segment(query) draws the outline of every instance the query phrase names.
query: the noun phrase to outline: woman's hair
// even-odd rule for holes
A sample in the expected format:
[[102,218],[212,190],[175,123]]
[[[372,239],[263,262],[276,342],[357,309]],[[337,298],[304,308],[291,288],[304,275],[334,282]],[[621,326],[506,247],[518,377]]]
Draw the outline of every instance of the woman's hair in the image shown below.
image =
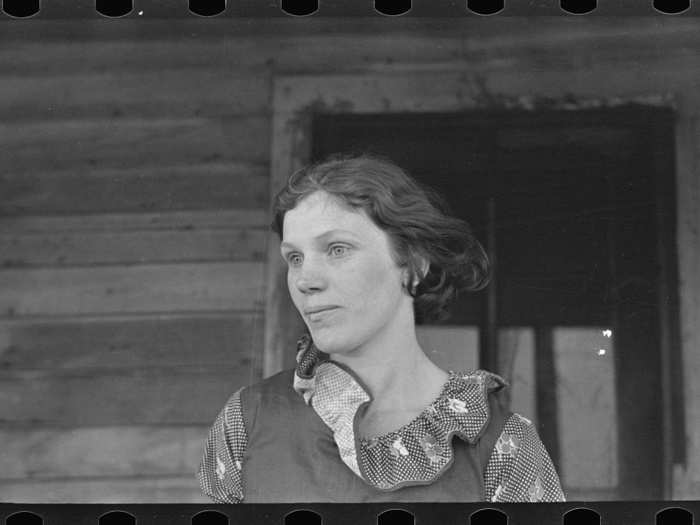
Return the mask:
[[[407,290],[414,299],[414,311],[417,322],[445,319],[448,315],[447,305],[461,290],[474,291],[485,287],[489,278],[489,265],[487,256],[466,222],[453,216],[444,200],[434,191],[418,182],[390,160],[373,155],[341,156],[336,155],[298,170],[290,176],[285,187],[276,195],[273,206],[272,230],[282,237],[284,215],[304,198],[317,191],[326,192],[351,208],[364,210],[371,220],[389,236],[395,262],[408,270]],[[427,275],[421,275],[421,260],[430,263]]]

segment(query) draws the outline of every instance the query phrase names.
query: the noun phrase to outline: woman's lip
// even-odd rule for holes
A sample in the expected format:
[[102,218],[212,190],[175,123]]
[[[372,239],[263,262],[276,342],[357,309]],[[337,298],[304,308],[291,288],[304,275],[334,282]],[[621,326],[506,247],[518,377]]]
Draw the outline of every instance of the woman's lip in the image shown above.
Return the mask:
[[309,315],[326,311],[337,308],[337,306],[325,306],[327,307],[323,307],[315,309],[310,309],[305,311],[306,314]]
[[333,312],[333,311],[337,309],[337,307],[332,307],[312,312],[308,313],[307,316],[311,321],[313,321],[321,319],[326,315]]

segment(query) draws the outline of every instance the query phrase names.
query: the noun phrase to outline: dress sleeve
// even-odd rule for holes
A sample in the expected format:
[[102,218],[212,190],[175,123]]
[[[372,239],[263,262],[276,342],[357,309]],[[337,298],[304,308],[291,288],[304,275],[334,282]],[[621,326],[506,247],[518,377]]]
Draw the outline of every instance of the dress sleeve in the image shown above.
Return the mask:
[[243,459],[247,445],[247,434],[243,418],[240,395],[241,389],[234,393],[220,412],[210,430],[205,444],[204,453],[197,472],[197,476],[203,493],[219,503],[241,503],[244,497],[242,478]]
[[514,414],[507,420],[490,456],[484,475],[486,499],[495,502],[550,502],[565,501],[559,478],[547,452],[531,422],[518,414]]

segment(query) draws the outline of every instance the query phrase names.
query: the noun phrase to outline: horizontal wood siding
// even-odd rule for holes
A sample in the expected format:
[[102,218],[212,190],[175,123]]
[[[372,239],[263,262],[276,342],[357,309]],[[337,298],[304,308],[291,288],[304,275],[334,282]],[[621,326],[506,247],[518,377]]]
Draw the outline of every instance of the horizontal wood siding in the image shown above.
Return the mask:
[[164,213],[153,212],[147,213],[117,213],[93,214],[74,216],[69,215],[63,216],[8,216],[0,218],[0,234],[5,235],[35,233],[59,234],[69,232],[137,232],[145,230],[178,230],[219,229],[251,227],[255,228],[264,227],[267,221],[267,210],[257,209],[228,209],[226,210],[188,210]]
[[247,367],[256,356],[262,352],[263,320],[261,313],[219,312],[198,314],[122,315],[106,317],[82,316],[59,319],[48,317],[42,320],[25,319],[0,321],[0,371],[11,373],[18,371],[38,371],[44,374],[63,374],[71,371],[95,374],[97,370],[128,369],[139,370],[163,367],[191,368],[229,366],[237,361]]
[[[4,76],[0,89],[0,112],[6,119],[23,120],[32,115],[48,114],[54,119],[68,120],[82,118],[121,118],[134,116],[159,118],[165,115],[175,118],[203,117],[216,119],[226,115],[249,115],[264,114],[269,111],[267,77],[263,75],[250,75],[232,68],[222,69],[181,66],[175,64],[172,69],[157,67],[142,71],[86,71],[80,67],[75,75],[57,71],[55,75],[26,75]],[[104,55],[104,48],[95,51]],[[107,58],[102,55],[100,62]],[[77,84],[81,90],[74,89]]]
[[231,393],[250,382],[250,358],[232,355],[227,366],[166,367],[137,369],[133,367],[110,370],[87,370],[64,372],[24,371],[0,372],[1,389],[0,396],[0,421],[4,423],[80,427],[96,425],[133,424],[210,424]]
[[[156,68],[166,71],[199,69],[205,76],[218,73],[224,78],[242,76],[249,72],[253,75],[264,75],[272,69],[305,72],[326,72],[400,62],[434,63],[457,59],[463,54],[463,37],[457,34],[442,36],[433,34],[423,39],[414,35],[379,31],[370,36],[356,24],[354,33],[347,28],[334,34],[328,31],[324,34],[304,36],[301,29],[291,34],[289,26],[276,31],[273,24],[264,34],[237,37],[237,28],[230,23],[192,22],[188,26],[198,33],[205,30],[208,36],[199,34],[194,37],[166,23],[143,23],[141,31],[115,39],[97,39],[87,33],[96,26],[86,21],[73,28],[74,34],[50,38],[51,45],[47,46],[37,39],[14,39],[11,34],[4,34],[4,46],[0,50],[0,68],[12,78],[34,75],[97,74],[113,74],[117,71],[136,73],[150,73]],[[203,83],[195,91],[189,104],[197,104],[196,99],[205,99],[208,87]]]
[[210,162],[266,162],[269,156],[268,117],[262,116],[221,118],[217,119],[161,117],[160,118],[139,118],[54,120],[14,123],[0,123],[0,141],[3,145],[3,172],[12,175],[60,170],[87,173],[94,169],[117,168],[132,168],[173,164],[195,165]]
[[237,261],[263,261],[266,242],[266,232],[262,229],[232,229],[213,229],[174,231],[168,230],[162,231],[100,232],[62,233],[0,234],[0,266],[7,268],[39,266],[54,266],[58,267],[112,264],[141,264],[178,262]]
[[0,215],[67,214],[123,212],[146,212],[154,210],[161,212],[184,210],[240,208],[265,208],[269,199],[266,165],[239,163],[224,164],[204,163],[174,165],[162,159],[159,165],[138,165],[121,169],[73,168],[66,170],[48,170],[17,174],[8,173],[0,175],[0,192],[3,196],[0,206]]
[[159,312],[180,311],[238,310],[248,311],[262,308],[261,289],[264,271],[261,264],[253,262],[219,262],[215,263],[188,263],[168,265],[108,266],[84,268],[9,269],[0,271],[0,287],[3,291],[0,301],[0,316],[52,316]]
[[[260,378],[264,327],[264,276],[268,237],[271,69],[255,37],[232,42],[220,35],[182,39],[172,34],[153,38],[167,26],[147,24],[140,35],[114,41],[102,28],[81,36],[82,22],[69,24],[74,37],[56,35],[52,43],[3,31],[1,39],[0,134],[4,152],[0,167],[0,437],[0,498],[4,501],[101,501],[162,502],[203,501],[194,475],[209,426],[232,392]],[[265,46],[271,56],[279,44],[273,37]],[[23,66],[17,52],[29,59]]]
[[[148,476],[102,477],[69,477],[51,480],[37,480],[29,478],[22,480],[0,481],[0,493],[4,502],[13,503],[64,503],[68,502],[79,503],[181,503],[212,503],[209,499],[201,494],[195,475],[180,476]],[[61,519],[66,519],[68,515],[65,508],[61,510]],[[84,513],[76,512],[76,522]]]
[[135,426],[108,426],[96,428],[65,429],[48,427],[41,430],[29,430],[25,428],[0,430],[0,442],[9,444],[4,448],[5,459],[0,477],[0,485],[9,480],[33,479],[38,482],[58,478],[82,477],[169,476],[186,475],[195,473],[209,427],[192,425],[180,426]]

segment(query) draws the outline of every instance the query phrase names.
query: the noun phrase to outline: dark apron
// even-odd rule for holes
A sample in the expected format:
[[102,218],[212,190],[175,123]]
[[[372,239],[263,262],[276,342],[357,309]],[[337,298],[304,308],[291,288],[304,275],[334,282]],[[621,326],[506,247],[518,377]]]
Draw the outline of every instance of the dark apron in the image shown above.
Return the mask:
[[495,403],[491,402],[492,418],[482,438],[473,446],[456,436],[453,440],[454,460],[451,466],[431,484],[404,487],[391,491],[374,488],[359,477],[342,461],[330,430],[311,407],[306,405],[300,395],[293,390],[293,370],[288,370],[240,392],[244,418],[248,434],[248,444],[243,463],[244,503],[327,502],[331,503],[396,502],[465,502],[484,501],[483,470],[505,419]]

